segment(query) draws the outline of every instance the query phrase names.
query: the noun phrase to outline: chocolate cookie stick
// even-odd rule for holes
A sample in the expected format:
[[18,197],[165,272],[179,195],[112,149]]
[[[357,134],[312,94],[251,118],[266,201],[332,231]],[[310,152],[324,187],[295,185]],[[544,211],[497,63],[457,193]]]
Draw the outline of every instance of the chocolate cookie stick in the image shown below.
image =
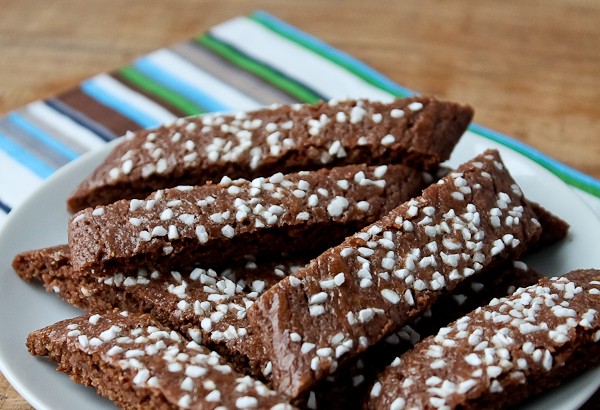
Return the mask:
[[298,397],[335,370],[340,362],[355,356],[427,310],[439,296],[450,292],[465,279],[506,259],[517,258],[531,244],[539,239],[541,229],[533,211],[502,163],[497,151],[487,151],[423,191],[423,195],[400,206],[380,220],[314,259],[307,267],[286,278],[263,294],[248,311],[249,320],[257,327],[265,330],[262,334],[267,356],[273,365],[273,387],[286,397]]
[[271,175],[278,172],[286,173],[352,164],[404,163],[419,169],[431,170],[447,158],[473,116],[472,107],[425,97],[416,97],[385,103],[364,100],[352,101],[333,101],[311,105],[291,105],[232,115],[210,115],[179,120],[156,129],[131,132],[120,145],[116,147],[100,167],[78,187],[68,200],[68,208],[73,211],[101,204],[106,205],[120,199],[142,198],[154,191],[179,185],[200,185],[210,181],[217,182],[226,175],[232,178],[252,178]]
[[66,320],[33,332],[28,336],[27,345],[30,352],[37,356],[48,356],[59,364],[58,370],[67,373],[75,382],[95,387],[100,394],[110,399],[123,409],[158,408],[172,409],[191,408],[216,409],[224,407],[234,409],[251,409],[292,410],[292,406],[262,383],[237,373],[217,354],[193,342],[189,342],[176,332],[163,327],[147,315],[105,313],[84,316]]
[[517,290],[512,296],[492,300],[489,305],[477,309],[419,343],[413,349],[394,361],[379,378],[371,390],[371,396],[367,404],[367,409],[482,409],[508,408],[530,396],[555,386],[570,375],[600,363],[600,270],[577,270],[560,277],[540,279],[538,284]]
[[190,270],[203,261],[208,262],[212,268],[241,259],[246,255],[305,253],[338,243],[345,237],[371,222],[420,191],[428,177],[419,171],[400,165],[368,167],[361,164],[284,175],[279,173],[267,178],[257,178],[251,181],[225,178],[220,183],[194,187],[184,186],[158,191],[144,200],[122,200],[105,207],[89,208],[74,215],[68,225],[69,243],[72,267],[82,275],[108,275],[144,266],[163,271],[170,269]]

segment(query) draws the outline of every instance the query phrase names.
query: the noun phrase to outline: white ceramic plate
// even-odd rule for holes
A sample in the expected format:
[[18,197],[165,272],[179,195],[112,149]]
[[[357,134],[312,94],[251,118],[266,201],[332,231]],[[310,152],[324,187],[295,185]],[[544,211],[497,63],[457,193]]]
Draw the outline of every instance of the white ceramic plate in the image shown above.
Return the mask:
[[[26,336],[30,332],[66,318],[76,316],[81,313],[53,295],[46,293],[41,286],[28,284],[19,279],[10,266],[14,255],[23,251],[67,242],[66,223],[69,216],[65,208],[65,199],[78,183],[95,168],[108,153],[113,143],[96,152],[90,153],[61,169],[55,174],[17,209],[12,211],[0,235],[0,370],[21,395],[35,408],[52,410],[83,409],[93,410],[114,408],[110,402],[97,396],[94,390],[72,383],[68,377],[55,371],[55,364],[30,356],[25,347]],[[457,146],[449,163],[455,166],[490,148],[499,149],[507,166],[528,197],[541,203],[548,209],[567,220],[572,225],[569,237],[562,243],[528,260],[529,264],[546,275],[560,275],[576,268],[600,268],[600,253],[597,248],[597,235],[600,230],[600,221],[586,204],[582,202],[572,189],[543,168],[520,154],[475,134],[468,132]],[[584,403],[600,385],[600,367],[537,399],[524,407],[562,410],[576,409]]]

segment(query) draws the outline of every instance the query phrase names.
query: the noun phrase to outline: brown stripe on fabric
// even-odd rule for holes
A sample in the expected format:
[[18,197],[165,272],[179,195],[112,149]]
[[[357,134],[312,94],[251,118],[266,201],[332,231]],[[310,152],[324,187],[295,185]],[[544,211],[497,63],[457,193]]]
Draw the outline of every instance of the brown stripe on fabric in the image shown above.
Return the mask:
[[188,41],[175,45],[169,49],[174,52],[202,70],[221,80],[225,83],[237,89],[249,97],[264,105],[269,105],[274,103],[285,104],[289,104],[298,102],[287,94],[275,87],[271,84],[252,74],[233,65],[226,60],[204,48],[195,41]]
[[78,87],[77,87],[57,96],[58,99],[75,110],[79,111],[94,121],[102,125],[110,130],[118,136],[124,135],[129,130],[133,131],[140,129],[140,125],[107,106],[102,104],[85,93]]
[[177,117],[184,117],[188,115],[188,114],[182,111],[175,106],[151,93],[148,92],[129,80],[124,76],[117,72],[113,72],[109,75],[114,78],[118,81],[124,84],[136,92],[143,95],[150,100],[161,106],[170,112]]

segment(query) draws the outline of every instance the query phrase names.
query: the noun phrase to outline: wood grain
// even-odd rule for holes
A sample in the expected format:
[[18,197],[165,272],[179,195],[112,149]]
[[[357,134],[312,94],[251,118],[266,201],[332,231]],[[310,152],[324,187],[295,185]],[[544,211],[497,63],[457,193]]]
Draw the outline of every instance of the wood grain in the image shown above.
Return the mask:
[[[263,9],[357,57],[397,82],[419,92],[472,104],[476,110],[476,122],[516,138],[585,173],[600,179],[600,14],[600,2],[593,0],[482,1],[474,2],[468,0],[403,2],[350,0],[258,1],[128,0],[104,0],[100,1],[60,0],[42,3],[34,0],[2,0],[0,16],[0,114],[34,100],[54,95],[97,73],[118,67],[147,52],[191,37],[226,19],[258,9]],[[0,375],[0,409],[26,409],[30,408]],[[588,407],[600,402],[600,395]]]

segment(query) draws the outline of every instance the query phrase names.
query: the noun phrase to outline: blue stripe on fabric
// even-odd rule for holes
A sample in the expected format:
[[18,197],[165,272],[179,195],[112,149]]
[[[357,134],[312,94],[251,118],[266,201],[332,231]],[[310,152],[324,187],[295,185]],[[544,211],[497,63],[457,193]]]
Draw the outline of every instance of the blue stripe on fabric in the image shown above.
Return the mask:
[[202,107],[208,112],[221,111],[228,111],[232,108],[216,100],[201,90],[185,81],[185,79],[174,75],[164,70],[158,65],[147,58],[140,58],[133,63],[134,67],[163,85],[186,97]]
[[115,96],[108,93],[104,88],[100,87],[91,80],[89,80],[80,84],[80,89],[87,94],[102,104],[114,109],[135,122],[144,128],[151,128],[160,125],[160,121],[155,118],[136,108],[130,104]]
[[5,203],[1,200],[0,201],[0,210],[1,210],[8,214],[11,210],[11,207],[10,207]]
[[310,44],[312,47],[317,48],[322,52],[338,59],[351,66],[358,71],[362,72],[376,81],[382,84],[382,89],[389,92],[406,96],[416,95],[419,94],[408,88],[399,85],[361,61],[352,56],[333,47],[319,39],[308,34],[262,10],[259,10],[252,13],[252,17],[260,21],[264,21],[275,26],[281,31],[286,33],[291,36],[297,37]]
[[47,133],[40,128],[28,121],[22,116],[15,112],[10,112],[7,117],[13,124],[56,152],[65,158],[70,161],[76,159],[80,155],[75,151],[74,151],[60,142],[51,135]]
[[10,139],[2,134],[0,134],[0,149],[8,153],[13,158],[37,175],[42,178],[46,178],[54,172],[53,168],[40,159],[33,155],[22,147],[14,142]]
[[70,107],[56,98],[52,98],[44,101],[44,103],[56,111],[69,118],[74,122],[96,134],[101,139],[108,142],[116,138],[117,135],[108,130],[108,129],[95,121],[91,119],[81,112]]

